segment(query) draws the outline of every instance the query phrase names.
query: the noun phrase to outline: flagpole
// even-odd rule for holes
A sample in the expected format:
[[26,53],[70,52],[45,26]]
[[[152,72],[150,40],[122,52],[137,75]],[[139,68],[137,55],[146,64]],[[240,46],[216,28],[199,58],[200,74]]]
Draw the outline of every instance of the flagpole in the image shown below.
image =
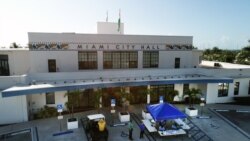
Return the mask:
[[106,22],[108,22],[108,10],[106,13]]
[[119,28],[119,32],[121,35],[121,9],[119,9],[119,26],[118,24]]

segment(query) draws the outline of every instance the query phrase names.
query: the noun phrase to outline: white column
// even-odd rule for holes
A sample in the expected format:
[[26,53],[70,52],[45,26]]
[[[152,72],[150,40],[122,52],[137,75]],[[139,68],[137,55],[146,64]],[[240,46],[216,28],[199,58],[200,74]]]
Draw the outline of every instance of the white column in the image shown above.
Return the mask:
[[99,108],[102,108],[102,95],[99,100]]
[[183,84],[174,84],[174,90],[178,91],[179,95],[178,96],[178,100],[176,99],[173,100],[180,101],[183,99]]
[[138,69],[142,69],[143,67],[143,51],[138,51]]
[[[147,93],[147,104],[150,104],[150,95],[151,94]],[[148,85],[147,88],[148,92],[150,89],[150,85]]]
[[103,70],[103,51],[97,51],[97,64],[98,70]]

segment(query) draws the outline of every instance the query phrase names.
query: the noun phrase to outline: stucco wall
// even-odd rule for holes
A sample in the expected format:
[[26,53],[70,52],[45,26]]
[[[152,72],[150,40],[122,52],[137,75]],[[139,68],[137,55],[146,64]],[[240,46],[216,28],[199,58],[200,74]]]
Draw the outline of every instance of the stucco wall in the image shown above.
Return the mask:
[[0,114],[1,112],[0,120],[0,124],[8,124],[22,122],[28,121],[28,117],[27,104],[26,96],[18,96],[14,97],[2,98],[1,92],[0,94]]
[[31,72],[48,72],[48,59],[55,59],[56,61],[56,65],[59,70],[59,72],[71,72],[78,71],[78,52],[76,51],[30,51],[31,53],[30,52],[31,59],[30,57],[31,67]]
[[22,75],[28,73],[30,69],[30,64],[29,60],[30,56],[30,52],[27,50],[22,49],[18,50],[11,49],[9,50],[0,50],[0,54],[7,55],[8,55],[8,61],[9,65],[10,75]]
[[175,58],[180,58],[180,68],[193,68],[192,57],[192,51],[160,51],[159,54],[159,68],[175,68]]

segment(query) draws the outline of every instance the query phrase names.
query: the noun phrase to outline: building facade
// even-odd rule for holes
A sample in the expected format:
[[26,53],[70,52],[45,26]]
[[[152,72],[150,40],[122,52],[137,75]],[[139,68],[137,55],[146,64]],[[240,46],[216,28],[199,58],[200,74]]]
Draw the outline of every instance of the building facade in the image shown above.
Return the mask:
[[[0,111],[6,115],[1,117],[0,124],[5,124],[26,121],[29,119],[29,115],[36,112],[45,105],[56,107],[57,104],[65,104],[68,100],[69,96],[65,95],[68,91],[80,90],[83,94],[79,99],[82,107],[93,107],[94,91],[101,88],[103,92],[102,97],[103,106],[110,106],[110,98],[116,98],[118,102],[120,98],[119,92],[121,87],[131,94],[130,99],[132,104],[146,102],[147,95],[142,92],[150,88],[156,92],[150,96],[150,102],[158,102],[161,95],[166,102],[169,90],[176,90],[180,93],[174,97],[174,101],[182,101],[184,92],[190,88],[196,88],[200,89],[207,103],[218,103],[231,102],[235,96],[248,96],[250,93],[250,68],[224,69],[208,69],[200,67],[202,51],[193,48],[193,36],[163,36],[141,35],[124,35],[123,23],[120,31],[117,31],[117,24],[105,22],[98,22],[98,34],[55,33],[28,33],[29,41],[29,47],[26,49],[4,49],[0,50],[0,87],[1,91],[0,106]],[[5,107],[11,108],[13,112],[9,112]]]

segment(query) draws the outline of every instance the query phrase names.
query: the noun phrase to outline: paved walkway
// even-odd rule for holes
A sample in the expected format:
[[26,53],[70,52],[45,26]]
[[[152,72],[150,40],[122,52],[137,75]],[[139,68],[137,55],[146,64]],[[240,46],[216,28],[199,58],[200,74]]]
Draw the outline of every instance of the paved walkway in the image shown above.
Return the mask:
[[[229,105],[219,104],[213,104],[207,105],[204,109],[204,115],[213,117],[209,119],[201,119],[193,118],[192,121],[208,135],[215,141],[223,141],[221,140],[234,141],[238,140],[241,141],[250,141],[237,130],[230,125],[208,109],[208,108],[227,109],[250,110],[250,106]],[[79,128],[75,129],[73,133],[54,137],[52,133],[56,133],[60,131],[60,124],[57,118],[50,118],[46,119],[32,121],[1,127],[0,128],[0,134],[17,130],[36,126],[38,130],[39,140],[42,141],[87,141],[84,131],[79,121]],[[121,137],[120,135],[122,131],[128,133],[127,126],[123,126],[113,127],[108,126],[109,134],[109,141],[128,141],[128,137]],[[129,109],[130,111],[135,113],[141,117],[141,111],[146,105],[131,105]],[[139,139],[139,126],[135,125],[133,135],[135,141],[139,140],[143,141],[147,141],[147,138]],[[89,114],[96,114],[98,111],[86,111],[88,112],[74,114],[77,118],[84,117]],[[187,141],[192,140],[187,137],[182,138],[180,137],[170,137],[165,140],[174,141],[182,140]],[[70,115],[65,115],[62,121],[62,131],[66,131],[67,127],[66,126],[66,120]],[[101,113],[105,114],[107,119],[111,119],[111,114],[109,114],[109,108],[101,109]],[[175,105],[179,108],[183,110],[186,105]],[[115,116],[115,122],[118,123],[118,118],[119,117]],[[158,138],[157,138],[157,140],[163,140]],[[107,123],[110,124],[111,120]],[[118,111],[122,109],[117,109]],[[249,124],[250,127],[250,121]]]

